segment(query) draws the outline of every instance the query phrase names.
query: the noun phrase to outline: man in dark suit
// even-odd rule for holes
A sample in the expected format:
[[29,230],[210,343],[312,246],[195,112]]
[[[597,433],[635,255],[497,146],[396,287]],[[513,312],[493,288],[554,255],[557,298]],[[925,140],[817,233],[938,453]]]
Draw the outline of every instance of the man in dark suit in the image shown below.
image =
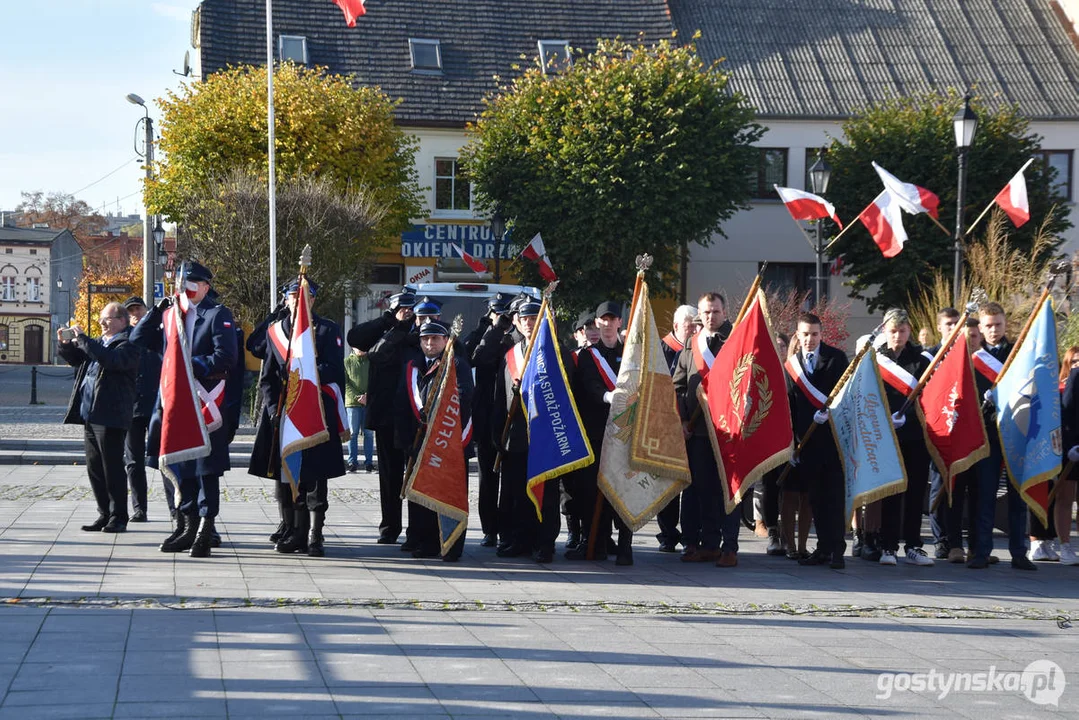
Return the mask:
[[[429,320],[419,327],[420,349],[408,348],[404,349],[405,363],[397,391],[394,434],[396,446],[409,457],[418,453],[423,434],[429,431],[428,398],[433,403],[432,384],[440,379],[443,354],[450,339],[449,329],[438,320]],[[437,513],[417,504],[412,511],[412,534],[417,546],[411,555],[416,558],[431,558],[440,555],[440,536]],[[471,407],[474,390],[471,369],[464,356],[455,349],[451,356],[456,368],[461,426],[465,431],[464,439],[466,460],[470,454],[469,447],[472,434],[471,423]],[[460,558],[464,543],[463,533],[442,560],[454,563]],[[453,479],[467,488],[467,469],[464,476]]]
[[[228,375],[235,371],[238,351],[232,312],[211,294],[212,271],[199,263],[188,261],[180,271],[187,305],[185,324],[190,330],[189,340],[191,373],[206,399],[202,401],[204,413],[221,420],[209,435],[211,451],[208,456],[180,463],[178,467],[180,494],[176,530],[161,545],[161,552],[181,552],[189,550],[192,557],[209,557],[219,508],[219,482],[221,474],[230,469],[229,452],[230,423],[221,416],[226,397],[225,384]],[[165,335],[163,331],[163,313],[171,306],[172,298],[164,298],[140,323],[132,334],[132,343],[163,356],[165,349]],[[152,440],[148,451],[148,466],[157,467],[159,447]],[[160,425],[162,410],[160,401],[150,426]]]
[[[679,358],[687,343],[690,342],[697,328],[695,321],[697,317],[697,309],[690,305],[680,305],[672,316],[672,331],[662,338],[662,349],[667,365],[672,376],[676,370]],[[678,527],[680,512],[680,495],[676,495],[657,515],[656,519],[660,530],[657,536],[660,552],[677,553],[677,546],[682,540],[681,533]]]
[[799,560],[800,565],[828,565],[836,569],[844,568],[845,485],[842,467],[833,434],[828,426],[828,412],[823,402],[833,391],[849,363],[843,351],[821,342],[822,324],[819,316],[804,312],[798,319],[796,338],[799,345],[798,352],[787,359],[788,389],[795,438],[800,439],[814,422],[820,426],[799,453],[796,466],[788,478],[798,475],[808,492],[817,534],[817,548],[807,557]]
[[[162,358],[149,350],[141,350],[136,381],[136,398],[133,418],[125,439],[125,462],[128,482],[132,496],[132,522],[147,522],[147,484],[145,464],[147,430],[157,401]],[[149,311],[141,297],[133,296],[123,303],[128,314],[130,327],[134,328]]]
[[[323,413],[329,436],[324,442],[303,450],[297,499],[293,500],[291,487],[282,481],[280,447],[276,440],[282,410],[280,406],[286,387],[292,350],[290,343],[300,284],[298,278],[287,287],[288,316],[270,323],[266,332],[267,355],[259,383],[259,389],[265,410],[256,433],[260,440],[250,462],[249,473],[264,477],[272,477],[284,529],[274,548],[281,553],[303,552],[315,558],[325,555],[323,531],[328,500],[328,479],[345,475],[341,430],[344,426],[339,410],[344,384],[343,345],[339,325],[312,312],[311,321],[319,380],[321,386]],[[317,292],[317,284],[309,280],[309,291],[313,298]]]
[[[947,519],[948,501],[942,495],[945,491],[943,480],[935,465],[931,463],[929,470],[929,486],[930,528],[934,541],[934,555],[936,559],[946,559],[949,554],[949,532],[947,528]],[[937,313],[937,331],[940,342],[923,348],[923,354],[930,363],[960,319],[960,313],[955,308],[945,307]]]
[[98,318],[103,331],[100,340],[88,337],[79,326],[57,330],[59,355],[69,364],[78,368],[64,423],[83,425],[88,478],[97,504],[98,517],[95,522],[81,527],[85,531],[124,532],[128,523],[126,478],[124,466],[124,441],[134,410],[139,350],[129,342],[128,316],[121,304],[115,302],[105,305]]

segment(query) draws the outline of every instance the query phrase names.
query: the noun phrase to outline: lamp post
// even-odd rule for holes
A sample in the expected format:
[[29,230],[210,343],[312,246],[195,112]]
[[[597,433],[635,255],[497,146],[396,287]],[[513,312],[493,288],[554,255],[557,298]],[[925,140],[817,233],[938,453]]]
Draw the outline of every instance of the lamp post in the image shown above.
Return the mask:
[[[143,214],[144,218],[143,241],[143,298],[152,298],[155,273],[154,263],[155,259],[153,245],[151,220],[145,200],[145,187],[144,190]],[[142,98],[136,94],[130,92],[126,97],[127,101],[135,105],[141,106],[145,112],[144,118],[138,122],[144,124],[144,143],[143,150],[139,155],[145,159],[145,169],[147,182],[153,179],[153,123],[146,105]]]
[[501,282],[501,268],[500,264],[501,246],[506,227],[505,219],[500,206],[496,206],[493,214],[490,220],[491,231],[495,242],[495,265],[494,280],[496,284]]
[[[163,271],[164,266],[167,261],[167,255],[164,246],[164,242],[166,234],[165,230],[162,225],[161,216],[157,215],[155,221],[155,225],[152,232],[154,243],[154,250],[156,254],[156,262],[154,270],[153,281],[155,285],[158,280],[159,273]],[[154,295],[153,300],[158,299]]]
[[[823,147],[818,153],[816,160],[809,170],[811,189],[814,194],[822,196],[826,193],[830,178],[831,168],[824,158],[824,152]],[[822,227],[823,219],[816,219],[816,243],[815,247],[816,263],[816,276],[815,280],[816,304],[818,307],[824,298],[823,250]]]
[[963,245],[962,240],[964,228],[964,207],[966,184],[966,156],[975,136],[979,119],[970,106],[970,93],[964,97],[963,107],[953,116],[953,121],[958,161],[957,200],[957,210],[954,251],[955,255],[955,269],[953,289],[953,302],[955,307],[960,307],[960,297],[963,274]]

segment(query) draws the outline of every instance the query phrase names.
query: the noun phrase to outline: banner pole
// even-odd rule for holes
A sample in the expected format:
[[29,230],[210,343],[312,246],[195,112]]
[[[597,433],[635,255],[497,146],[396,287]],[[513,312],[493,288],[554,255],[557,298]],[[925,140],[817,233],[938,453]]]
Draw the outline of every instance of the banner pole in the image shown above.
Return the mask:
[[[990,210],[996,202],[996,198],[994,195],[994,198],[986,207],[965,232],[964,236],[969,235]],[[1034,158],[1030,158],[1021,168],[1017,175],[1023,173],[1033,162]]]

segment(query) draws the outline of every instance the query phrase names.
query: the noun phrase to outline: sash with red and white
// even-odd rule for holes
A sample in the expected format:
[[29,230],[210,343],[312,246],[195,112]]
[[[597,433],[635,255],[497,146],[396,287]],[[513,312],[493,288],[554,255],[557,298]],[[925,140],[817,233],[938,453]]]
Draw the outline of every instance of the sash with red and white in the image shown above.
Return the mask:
[[[197,396],[200,402],[200,409],[207,431],[211,433],[221,428],[223,424],[223,419],[221,410],[224,400],[225,382],[223,378],[208,390],[204,388],[201,381],[196,381],[194,385]],[[191,301],[190,293],[198,287],[192,283],[186,282],[185,287],[185,292],[178,295],[178,303],[182,312],[187,339],[192,337],[197,313],[193,310],[197,307]]]
[[703,332],[698,332],[696,335],[692,345],[694,362],[699,375],[706,377],[715,360],[715,356],[710,350],[707,343],[708,339]]
[[[406,366],[406,377],[408,385],[408,392],[411,410],[417,422],[424,424],[422,413],[425,397],[419,383],[421,376],[420,367],[413,361],[409,361]],[[472,422],[470,416],[468,421],[462,428],[462,443],[467,446],[472,440]],[[440,365],[440,361],[434,363],[422,373],[422,377],[437,372]]]
[[599,352],[595,347],[589,347],[588,350],[593,360],[608,391],[613,391],[616,385],[617,375],[613,370],[608,362]]
[[819,410],[825,407],[828,400],[828,396],[815,387],[810,381],[800,359],[796,354],[785,359],[784,366],[791,379],[803,393],[812,406]]
[[878,352],[877,356],[878,364],[882,380],[894,389],[905,396],[909,396],[917,385],[919,381],[914,376],[888,357]]
[[972,353],[972,361],[975,369],[984,377],[994,384],[1003,368],[1003,364],[983,347]]
[[518,342],[509,350],[505,353],[505,359],[511,379],[515,382],[520,382],[524,368],[524,342]]

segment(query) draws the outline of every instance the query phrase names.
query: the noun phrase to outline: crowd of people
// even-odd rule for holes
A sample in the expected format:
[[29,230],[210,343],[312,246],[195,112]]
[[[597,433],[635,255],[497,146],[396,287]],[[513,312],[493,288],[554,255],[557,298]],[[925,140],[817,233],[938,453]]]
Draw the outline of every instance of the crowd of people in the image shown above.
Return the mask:
[[[633,565],[633,533],[597,487],[599,456],[623,353],[623,307],[611,300],[578,315],[573,330],[576,349],[563,348],[561,362],[596,461],[545,483],[539,516],[527,491],[529,432],[520,404],[520,382],[542,301],[527,294],[491,296],[478,326],[459,334],[442,322],[440,303],[406,289],[390,297],[386,312],[343,333],[337,323],[312,313],[311,320],[327,439],[303,450],[302,468],[293,483],[283,481],[278,432],[283,406],[289,403],[290,341],[301,281],[283,287],[283,301],[246,339],[211,287],[212,273],[199,263],[187,263],[184,283],[188,367],[206,422],[211,453],[169,466],[165,493],[177,524],[160,549],[205,558],[221,541],[216,532],[220,475],[230,467],[228,449],[239,423],[244,371],[242,346],[263,361],[258,383],[261,410],[248,472],[274,482],[281,521],[269,538],[277,552],[323,556],[330,479],[377,468],[381,509],[377,541],[421,558],[460,559],[465,535],[447,537],[435,506],[402,499],[412,464],[431,429],[431,390],[448,361],[455,368],[464,453],[477,461],[480,545],[500,557],[530,557],[537,562],[615,559],[616,565]],[[833,432],[813,432],[786,467],[768,472],[746,503],[755,502],[758,534],[767,538],[766,552],[809,566],[845,567],[849,526],[852,557],[885,565],[932,566],[937,559],[981,570],[998,561],[992,553],[998,491],[1006,487],[1008,549],[1012,569],[1036,570],[1035,560],[1079,565],[1070,537],[1078,472],[1057,479],[1048,524],[1039,523],[1004,474],[1001,444],[993,428],[994,406],[982,406],[990,454],[956,477],[950,498],[931,458],[919,414],[903,393],[887,385],[887,400],[906,472],[906,489],[846,514],[844,472]],[[58,330],[60,355],[78,370],[65,422],[84,425],[88,475],[100,516],[82,530],[116,533],[147,519],[145,464],[156,468],[164,403],[157,389],[166,349],[165,318],[170,298],[149,309],[139,297],[101,310],[101,338],[91,338],[79,326]],[[675,311],[662,347],[673,381],[692,482],[656,515],[658,550],[688,562],[737,567],[743,510],[725,511],[716,459],[696,391],[732,330],[723,294],[711,291]],[[845,352],[822,341],[823,320],[804,312],[787,334],[775,339],[790,376],[787,390],[795,439],[829,421],[829,412],[812,395],[829,396],[850,364]],[[979,396],[987,392],[1012,348],[1004,307],[989,301],[963,327],[972,353]],[[919,378],[940,348],[915,344],[906,311],[888,310],[873,350],[879,362]],[[1060,376],[1064,461],[1079,462],[1079,346],[1064,354]],[[947,338],[962,316],[947,307],[938,314],[937,334]],[[921,527],[927,507],[934,548],[927,553]],[[467,470],[444,480],[468,487]],[[559,554],[563,517],[568,534]],[[815,531],[815,549],[808,551],[811,526]],[[347,454],[340,447],[347,427]],[[312,297],[318,285],[305,281]],[[134,510],[128,513],[128,483]]]

